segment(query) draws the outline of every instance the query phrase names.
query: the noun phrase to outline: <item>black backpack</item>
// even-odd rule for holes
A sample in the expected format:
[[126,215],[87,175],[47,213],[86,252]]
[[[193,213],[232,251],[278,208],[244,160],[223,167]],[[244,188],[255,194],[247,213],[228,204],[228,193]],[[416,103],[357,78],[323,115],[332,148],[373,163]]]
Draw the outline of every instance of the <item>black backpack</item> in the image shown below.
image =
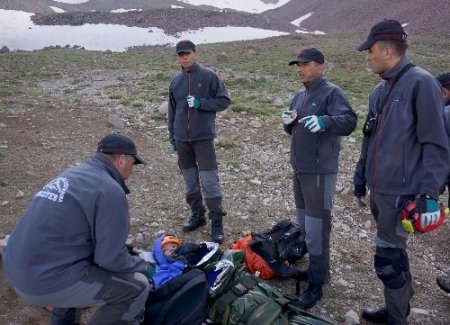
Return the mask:
[[171,280],[163,285],[155,291],[150,293],[146,303],[144,318],[143,324],[151,325],[194,325],[201,324],[206,317],[208,300],[208,292],[209,288],[206,276],[204,272],[198,269],[192,269],[187,272]]
[[286,261],[291,264],[300,259],[307,253],[306,246],[304,239],[304,235],[298,225],[293,223],[289,220],[282,220],[271,228],[263,232],[253,234],[253,238],[251,242],[250,247],[253,251],[262,257],[277,274],[283,277],[296,276],[300,270],[285,263]]

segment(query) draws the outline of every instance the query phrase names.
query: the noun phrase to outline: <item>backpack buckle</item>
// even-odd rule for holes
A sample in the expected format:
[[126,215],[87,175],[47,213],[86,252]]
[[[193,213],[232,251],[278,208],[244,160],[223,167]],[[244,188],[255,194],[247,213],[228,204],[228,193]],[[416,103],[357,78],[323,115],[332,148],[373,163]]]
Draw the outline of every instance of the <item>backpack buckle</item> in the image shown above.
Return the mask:
[[233,285],[232,291],[238,295],[239,296],[241,296],[246,293],[249,289],[241,283],[237,283],[234,287]]

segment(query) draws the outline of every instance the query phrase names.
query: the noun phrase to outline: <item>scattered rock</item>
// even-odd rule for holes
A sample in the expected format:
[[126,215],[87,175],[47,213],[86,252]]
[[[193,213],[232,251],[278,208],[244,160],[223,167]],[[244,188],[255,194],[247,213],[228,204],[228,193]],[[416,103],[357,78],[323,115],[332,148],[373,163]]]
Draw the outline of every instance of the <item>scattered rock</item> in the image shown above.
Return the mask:
[[350,310],[345,314],[344,319],[345,317],[345,324],[348,325],[356,325],[360,324],[360,321],[359,316],[355,311],[351,310]]
[[124,129],[125,127],[124,121],[116,114],[110,114],[109,117],[109,124],[116,128],[120,129]]

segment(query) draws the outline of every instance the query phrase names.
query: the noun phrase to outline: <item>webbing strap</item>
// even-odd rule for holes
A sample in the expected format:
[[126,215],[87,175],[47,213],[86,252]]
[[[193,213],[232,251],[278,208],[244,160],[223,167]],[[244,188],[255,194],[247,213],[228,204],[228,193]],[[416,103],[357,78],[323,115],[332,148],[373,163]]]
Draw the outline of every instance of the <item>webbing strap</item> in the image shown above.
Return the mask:
[[246,293],[257,285],[259,281],[254,277],[249,275],[245,275],[245,276],[241,278],[234,282],[231,288],[223,295],[217,300],[216,305],[216,309],[219,316],[218,319],[222,319],[223,315],[227,308],[230,303]]

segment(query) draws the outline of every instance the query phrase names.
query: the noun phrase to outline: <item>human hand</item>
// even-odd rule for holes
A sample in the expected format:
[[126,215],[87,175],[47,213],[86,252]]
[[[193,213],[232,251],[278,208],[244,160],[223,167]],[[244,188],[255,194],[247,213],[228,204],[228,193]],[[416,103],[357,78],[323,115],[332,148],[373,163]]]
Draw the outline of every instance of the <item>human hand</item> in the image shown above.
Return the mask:
[[297,112],[294,110],[289,110],[289,107],[282,112],[282,120],[285,125],[289,125],[293,123],[295,120],[297,116]]
[[364,184],[354,184],[354,192],[353,192],[355,197],[359,198],[367,196],[366,195],[366,185]]
[[303,118],[298,121],[304,123],[305,126],[310,132],[315,133],[319,131],[325,131],[325,123],[322,117],[314,115],[310,115]]
[[189,107],[192,108],[200,108],[200,100],[191,95],[187,96],[187,102]]
[[175,142],[171,143],[170,142],[170,147],[172,150],[172,151],[176,152],[177,150]]

